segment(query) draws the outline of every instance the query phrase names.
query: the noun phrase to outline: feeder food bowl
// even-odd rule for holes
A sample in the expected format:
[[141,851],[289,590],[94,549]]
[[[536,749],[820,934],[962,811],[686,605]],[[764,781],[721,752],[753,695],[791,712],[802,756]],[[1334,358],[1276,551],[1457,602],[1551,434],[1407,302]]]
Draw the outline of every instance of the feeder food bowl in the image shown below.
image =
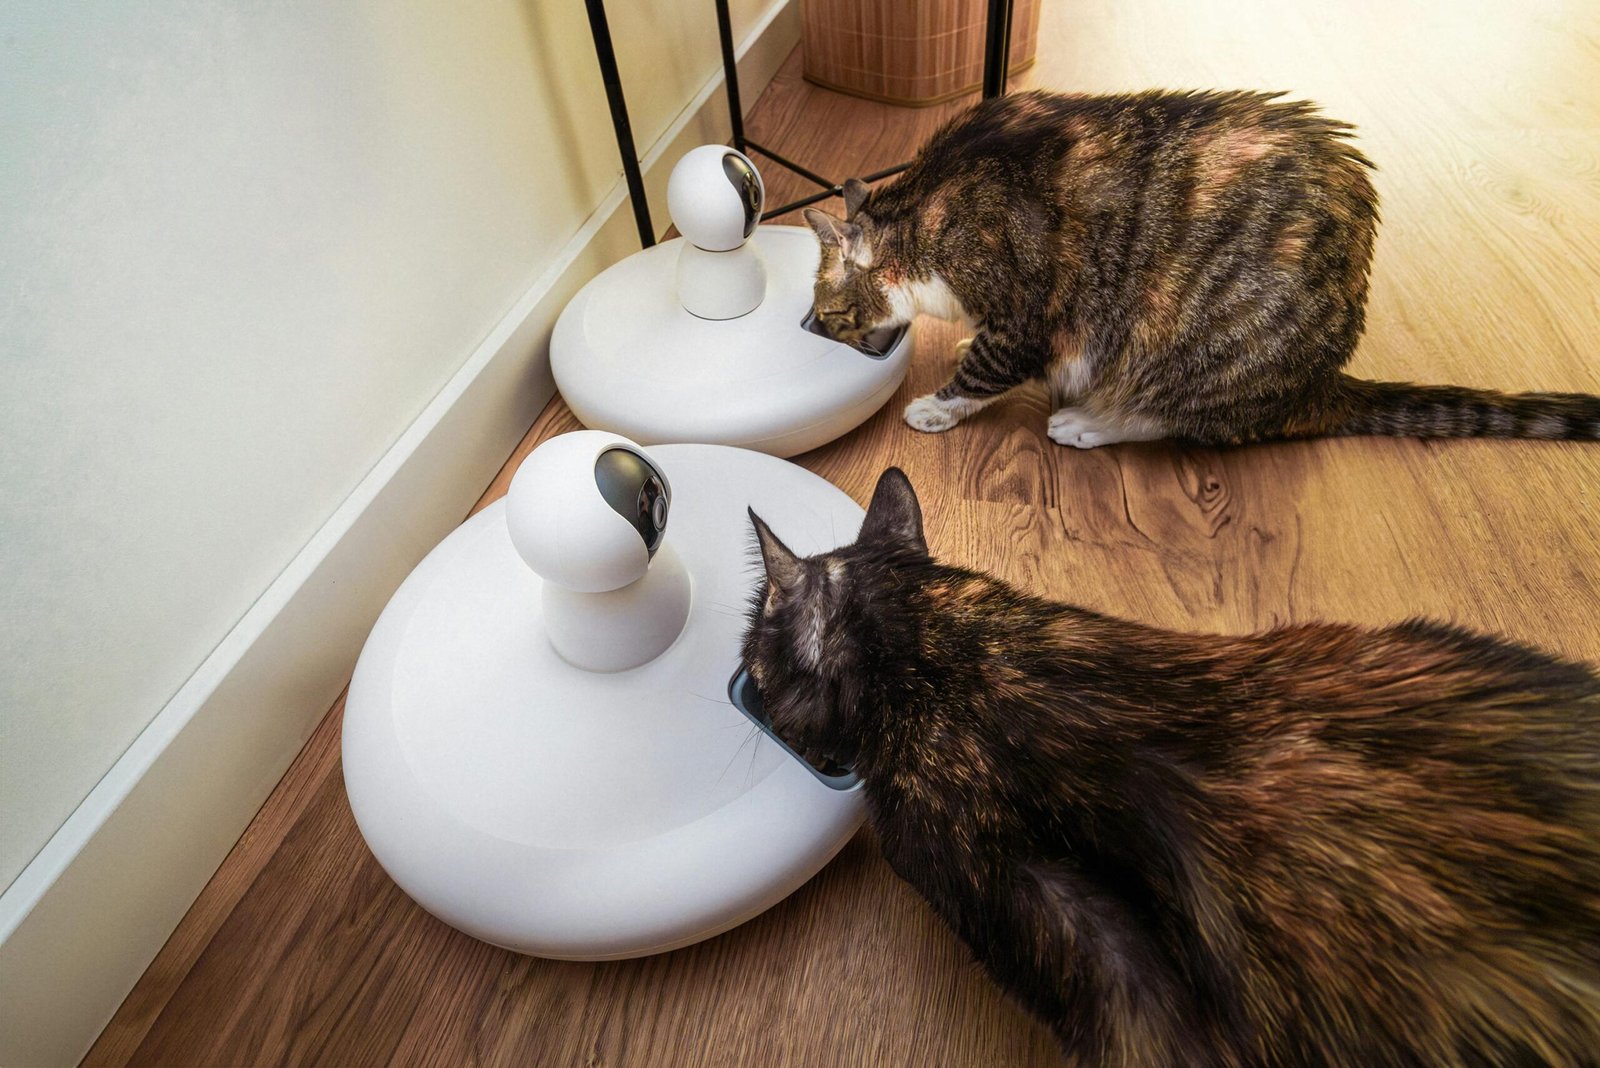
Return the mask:
[[691,151],[676,165],[669,183],[669,208],[683,237],[651,247],[618,262],[585,285],[562,312],[551,339],[551,369],[564,400],[585,425],[622,434],[643,444],[690,441],[741,446],[780,456],[793,455],[832,440],[859,425],[892,397],[906,373],[911,351],[910,329],[896,326],[854,346],[837,342],[818,330],[812,318],[812,292],[821,250],[811,229],[757,225],[765,195],[758,172],[744,155],[724,146],[710,144]]
[[665,951],[712,936],[755,916],[806,882],[852,836],[863,815],[858,784],[848,770],[810,767],[766,730],[757,693],[738,665],[746,607],[759,573],[746,508],[781,526],[796,552],[822,552],[855,536],[863,511],[841,490],[797,466],[756,452],[713,445],[665,445],[647,450],[616,434],[582,431],[551,438],[524,460],[506,498],[483,509],[440,543],[403,583],[374,626],[350,684],[343,728],[344,779],[357,824],[378,860],[399,885],[430,913],[473,936],[516,951],[554,958],[611,959]]

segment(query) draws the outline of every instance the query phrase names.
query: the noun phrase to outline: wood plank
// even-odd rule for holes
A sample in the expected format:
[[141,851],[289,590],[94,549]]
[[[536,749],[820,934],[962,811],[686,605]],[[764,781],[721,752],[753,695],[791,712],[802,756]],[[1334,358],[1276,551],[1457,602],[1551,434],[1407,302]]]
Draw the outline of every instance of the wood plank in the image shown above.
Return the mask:
[[[1048,1037],[986,982],[951,935],[883,864],[866,832],[809,885],[764,915],[713,941],[645,960],[590,965],[532,960],[477,943],[435,921],[397,891],[363,846],[342,792],[337,705],[87,1058],[85,1064],[792,1065],[842,1064],[1041,1065],[1058,1063]],[[1026,389],[944,436],[916,435],[898,420],[904,402],[942,382],[953,360],[954,327],[924,321],[915,328],[919,358],[901,393],[859,431],[798,459],[864,502],[884,465],[903,466],[922,492],[934,551],[1073,602],[1166,626],[1236,632],[1312,617],[1380,624],[1422,613],[1600,661],[1600,448],[1569,444],[1352,440],[1217,450],[1139,444],[1080,454],[1047,441],[1043,391]],[[1360,124],[1384,202],[1368,337],[1356,361],[1359,374],[1517,388],[1600,389],[1600,10],[1576,0],[1390,5],[1364,0],[1337,9],[1303,0],[1083,0],[1044,6],[1037,66],[1019,82],[1090,91],[1211,85],[1289,88]],[[749,118],[751,136],[831,177],[865,173],[902,160],[958,105],[903,111],[806,85],[793,56]],[[543,438],[578,425],[560,402],[552,403],[478,505],[502,495],[517,464]],[[804,181],[766,165],[770,204],[812,191]]]

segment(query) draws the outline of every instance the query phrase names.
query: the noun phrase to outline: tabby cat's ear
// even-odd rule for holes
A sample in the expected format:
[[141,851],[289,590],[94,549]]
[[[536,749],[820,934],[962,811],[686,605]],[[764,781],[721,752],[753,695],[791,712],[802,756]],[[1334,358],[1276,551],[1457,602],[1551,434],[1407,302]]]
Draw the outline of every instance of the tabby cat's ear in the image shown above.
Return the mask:
[[861,180],[856,178],[850,178],[843,184],[843,197],[846,208],[846,219],[852,221],[871,193],[871,187]]
[[756,533],[766,573],[770,586],[780,591],[792,589],[799,583],[803,572],[802,561],[779,540],[764,521],[751,509],[746,509]]
[[807,208],[804,212],[805,219],[811,225],[823,247],[839,247],[842,253],[848,255],[852,244],[860,235],[860,228],[817,209]]
[[926,553],[927,549],[924,536],[920,506],[914,490],[907,476],[898,467],[890,467],[880,476],[857,541],[888,543]]

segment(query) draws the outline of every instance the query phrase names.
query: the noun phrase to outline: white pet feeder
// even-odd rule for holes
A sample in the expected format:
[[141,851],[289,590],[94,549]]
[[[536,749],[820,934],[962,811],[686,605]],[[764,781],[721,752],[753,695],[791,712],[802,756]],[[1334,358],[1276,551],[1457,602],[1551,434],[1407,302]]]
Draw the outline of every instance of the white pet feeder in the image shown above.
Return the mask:
[[522,463],[507,495],[463,524],[425,558],[395,594],[368,638],[349,689],[343,728],[343,775],[356,821],[377,859],[403,889],[435,916],[473,936],[519,952],[567,959],[610,959],[664,951],[710,937],[755,916],[806,882],[851,837],[864,814],[854,777],[817,771],[764,732],[745,677],[736,675],[747,603],[759,575],[746,509],[753,506],[800,553],[822,552],[855,537],[863,512],[844,492],[799,467],[759,453],[714,445],[665,445],[647,451],[615,434],[583,430],[546,441]]
[[893,396],[906,372],[912,346],[909,329],[895,328],[854,347],[813,331],[810,313],[820,245],[807,227],[757,226],[765,197],[759,174],[746,156],[728,147],[708,144],[686,154],[670,176],[668,198],[673,220],[684,236],[631,255],[591,280],[564,309],[551,340],[551,364],[561,394],[584,425],[623,434],[643,444],[690,441],[737,445],[785,457],[813,448],[854,429]]

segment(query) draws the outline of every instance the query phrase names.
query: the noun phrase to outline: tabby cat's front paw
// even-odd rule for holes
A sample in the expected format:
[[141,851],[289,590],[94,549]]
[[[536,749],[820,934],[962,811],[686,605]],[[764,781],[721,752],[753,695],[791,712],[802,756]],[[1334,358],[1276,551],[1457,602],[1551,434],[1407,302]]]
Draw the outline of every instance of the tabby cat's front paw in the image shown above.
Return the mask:
[[1050,415],[1047,427],[1047,435],[1056,443],[1082,449],[1090,449],[1122,440],[1084,412],[1069,408],[1063,408]]
[[913,400],[904,411],[905,422],[914,429],[924,432],[935,433],[949,429],[961,421],[962,413],[957,405],[941,400],[934,394],[928,394]]
[[1056,411],[1050,416],[1047,429],[1048,436],[1057,443],[1081,449],[1089,449],[1124,442],[1155,441],[1167,436],[1162,424],[1148,417],[1136,415],[1120,415],[1110,418],[1097,417],[1081,409],[1066,407]]

